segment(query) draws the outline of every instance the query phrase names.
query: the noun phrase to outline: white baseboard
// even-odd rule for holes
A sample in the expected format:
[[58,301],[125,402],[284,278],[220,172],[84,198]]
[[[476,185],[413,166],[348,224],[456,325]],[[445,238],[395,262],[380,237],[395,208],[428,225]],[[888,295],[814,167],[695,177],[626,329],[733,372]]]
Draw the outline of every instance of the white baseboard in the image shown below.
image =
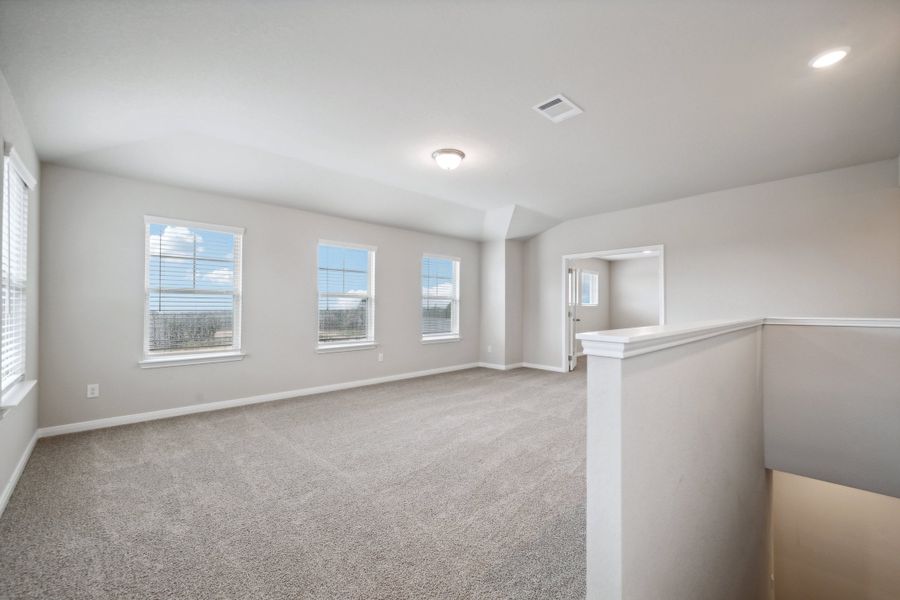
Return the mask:
[[37,430],[36,436],[40,438],[111,427],[237,407],[354,388],[480,367],[502,370],[508,370],[523,367],[558,372],[565,372],[562,368],[530,363],[517,363],[506,365],[479,362],[470,363],[368,379],[278,392],[228,400],[191,405],[155,411],[125,415],[41,428]]
[[37,440],[39,436],[37,430],[35,432],[27,445],[14,470],[6,484],[0,497],[0,517],[3,514],[10,498],[27,463],[35,446]]
[[546,365],[533,363],[528,363],[526,362],[521,365],[526,368],[536,369],[555,372],[562,373],[567,373],[568,371],[562,367]]
[[563,373],[569,372],[567,370],[560,367],[540,364],[523,362],[506,365],[491,363],[479,362],[478,366],[486,368],[505,371],[520,368],[528,368]]
[[506,370],[505,365],[498,364],[494,363],[481,362],[477,363],[478,367],[491,369],[498,370]]
[[515,363],[507,365],[493,363],[479,362],[478,365],[480,367],[498,370],[504,370],[502,371],[510,370],[523,367],[523,363]]
[[93,420],[40,428],[36,435],[40,438],[136,423],[224,409],[348,389],[468,369],[478,367],[481,363],[469,363],[457,365],[367,379],[259,395],[248,397],[179,407],[161,410]]
[[503,370],[509,370],[523,367],[558,372],[565,372],[562,368],[530,363],[517,363],[506,365],[478,362],[367,379],[265,394],[242,398],[180,407],[41,428],[36,430],[0,495],[0,515],[1,517],[35,446],[37,439],[41,438],[180,416],[311,395],[409,379],[479,367]]

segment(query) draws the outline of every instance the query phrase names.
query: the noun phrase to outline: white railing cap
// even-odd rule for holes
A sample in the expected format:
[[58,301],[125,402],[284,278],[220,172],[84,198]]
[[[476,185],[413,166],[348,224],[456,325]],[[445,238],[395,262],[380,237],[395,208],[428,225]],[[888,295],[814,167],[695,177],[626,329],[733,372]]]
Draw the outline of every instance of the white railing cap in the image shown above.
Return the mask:
[[815,317],[770,317],[729,320],[722,320],[639,327],[623,329],[580,333],[576,336],[582,343],[585,354],[613,358],[625,358],[676,346],[756,326],[769,325],[840,327],[900,328],[900,318],[838,317],[833,318]]
[[712,337],[748,328],[761,326],[764,322],[764,318],[751,318],[753,319],[724,320],[640,327],[625,329],[581,333],[576,336],[582,343],[585,354],[613,358],[625,358],[693,342]]
[[841,327],[865,327],[888,328],[900,328],[900,318],[843,317],[766,317],[764,325],[773,325],[808,326]]

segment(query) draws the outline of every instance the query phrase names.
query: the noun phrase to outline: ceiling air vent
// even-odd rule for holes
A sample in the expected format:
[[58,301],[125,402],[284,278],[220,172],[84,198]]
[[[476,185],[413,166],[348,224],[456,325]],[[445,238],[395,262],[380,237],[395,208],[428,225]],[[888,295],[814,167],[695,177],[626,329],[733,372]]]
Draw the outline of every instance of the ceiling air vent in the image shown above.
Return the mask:
[[558,123],[582,113],[583,111],[563,95],[559,94],[533,107],[539,113],[543,115],[553,122]]

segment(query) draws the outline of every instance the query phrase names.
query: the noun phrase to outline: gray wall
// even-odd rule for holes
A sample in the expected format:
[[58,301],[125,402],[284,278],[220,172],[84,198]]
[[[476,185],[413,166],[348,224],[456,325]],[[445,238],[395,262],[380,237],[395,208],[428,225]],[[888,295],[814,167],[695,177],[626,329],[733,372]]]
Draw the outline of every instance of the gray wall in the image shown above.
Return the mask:
[[659,325],[659,257],[654,257],[610,261],[609,272],[609,314],[610,328],[615,329],[654,325]]
[[[41,219],[43,246],[41,282],[43,286],[41,370],[44,374],[39,420],[42,427],[143,412],[471,363],[478,361],[480,252],[478,243],[314,214],[302,211],[44,164],[42,176],[44,208]],[[240,362],[145,369],[137,367],[142,351],[144,264],[143,218],[145,214],[245,227],[244,247],[242,338],[247,357]],[[376,270],[376,350],[316,354],[316,244],[320,238],[378,246]],[[424,252],[461,257],[461,342],[439,344],[420,344],[420,260]],[[101,398],[85,399],[87,383],[101,384]],[[377,362],[377,353],[384,353],[384,363]]]
[[561,367],[563,335],[560,309],[562,294],[561,256],[568,254],[659,244],[665,244],[668,323],[750,316],[900,316],[900,195],[897,159],[686,198],[659,204],[567,221],[529,240],[526,250],[524,361]]
[[897,370],[900,365],[900,328],[766,325],[763,357],[766,451],[766,467],[893,496],[900,497],[900,377]]
[[523,242],[514,240],[483,241],[482,248],[481,297],[481,334],[479,355],[481,362],[494,367],[503,367],[517,364],[522,362],[524,250]]
[[[0,423],[0,494],[4,489],[21,457],[37,428],[38,398],[38,387],[35,387],[19,405],[7,411]],[[38,379],[39,251],[40,185],[29,194],[28,286],[26,379]],[[27,167],[36,178],[40,177],[40,166],[29,136],[14,101],[5,79],[0,72],[0,147],[5,143],[11,143]]]
[[506,317],[505,365],[514,365],[522,362],[523,356],[522,336],[523,330],[524,284],[524,243],[516,240],[506,240],[505,244],[506,254],[506,288],[505,293]]
[[505,241],[484,241],[481,246],[481,265],[480,296],[481,300],[479,360],[485,363],[504,366],[506,358],[506,252]]

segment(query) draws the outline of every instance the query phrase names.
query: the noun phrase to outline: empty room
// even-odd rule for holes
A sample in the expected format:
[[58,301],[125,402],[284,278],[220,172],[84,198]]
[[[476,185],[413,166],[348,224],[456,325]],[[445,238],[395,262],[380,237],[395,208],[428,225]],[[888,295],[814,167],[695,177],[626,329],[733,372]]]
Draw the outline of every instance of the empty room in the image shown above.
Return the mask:
[[558,1],[0,0],[0,143],[3,155],[0,245],[0,599],[128,599],[890,600],[900,592],[900,0],[562,0]]

